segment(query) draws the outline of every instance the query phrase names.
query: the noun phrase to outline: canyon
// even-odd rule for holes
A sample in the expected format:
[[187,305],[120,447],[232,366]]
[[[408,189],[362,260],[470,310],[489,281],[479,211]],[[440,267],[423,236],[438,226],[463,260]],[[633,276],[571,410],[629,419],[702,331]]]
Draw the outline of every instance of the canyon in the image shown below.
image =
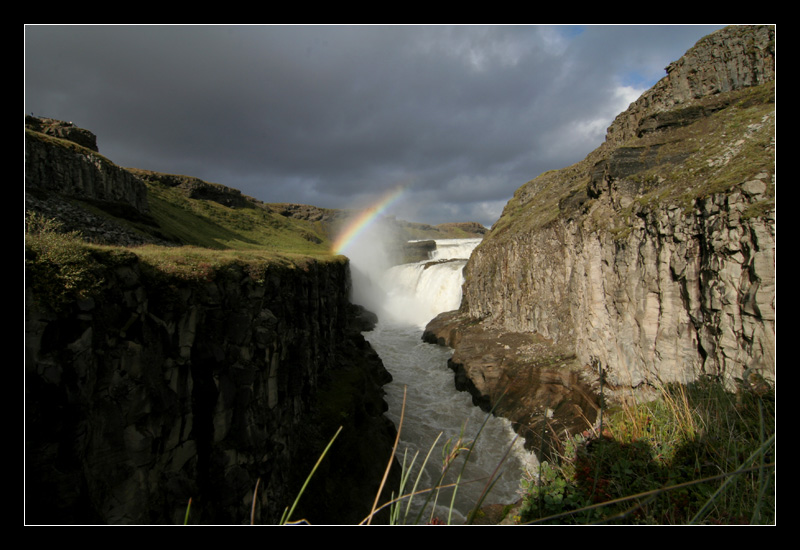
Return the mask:
[[[119,167],[99,153],[96,136],[67,122],[26,117],[25,175],[26,213],[58,221],[61,233],[80,232],[83,273],[91,280],[74,288],[56,277],[61,267],[32,245],[26,248],[25,307],[26,522],[40,524],[180,524],[188,514],[192,524],[276,524],[335,433],[342,428],[292,516],[314,523],[358,523],[369,514],[387,465],[393,464],[381,501],[400,484],[392,446],[398,430],[388,418],[384,387],[392,378],[363,334],[377,325],[375,315],[353,303],[353,267],[347,257],[330,255],[331,236],[352,213],[294,204],[265,204],[226,186],[189,177]],[[614,120],[603,144],[575,165],[542,174],[519,188],[489,232],[474,223],[434,226],[389,220],[398,235],[390,253],[396,263],[422,261],[435,247],[434,238],[482,237],[465,265],[461,305],[429,322],[421,338],[454,350],[449,362],[458,389],[469,392],[475,405],[510,420],[530,450],[545,458],[559,437],[593,428],[605,403],[651,398],[662,385],[715,377],[733,389],[762,377],[774,384],[776,355],[775,27],[736,25],[708,36],[667,68],[667,75]]]
[[[362,333],[374,329],[377,316],[354,303],[351,260],[331,253],[331,238],[356,213],[294,204],[266,204],[229,187],[192,177],[121,167],[99,153],[97,136],[68,122],[27,116],[25,152],[26,232],[25,314],[26,518],[32,524],[174,524],[185,522],[205,524],[278,524],[332,439],[336,438],[305,489],[291,519],[317,524],[355,524],[367,519],[383,482],[380,505],[398,488],[400,469],[391,451],[398,432],[388,417],[384,386],[393,378]],[[436,238],[480,235],[486,228],[472,223],[433,226],[394,219],[386,221],[397,237],[387,245],[393,263],[428,254]],[[370,521],[386,523],[386,509]]]

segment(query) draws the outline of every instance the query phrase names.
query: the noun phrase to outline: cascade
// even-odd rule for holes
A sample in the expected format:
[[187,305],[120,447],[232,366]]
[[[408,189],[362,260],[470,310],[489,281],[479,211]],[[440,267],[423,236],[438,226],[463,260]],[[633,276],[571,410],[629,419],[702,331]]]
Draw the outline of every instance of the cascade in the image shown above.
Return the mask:
[[431,254],[431,260],[457,259],[466,261],[469,257],[472,251],[483,239],[444,239],[436,241],[436,248]]
[[[452,488],[439,493],[434,509],[432,503],[423,509],[427,494],[414,497],[407,521],[425,523],[433,517],[445,522],[461,523],[477,502],[498,465],[502,463],[502,475],[483,503],[511,503],[515,501],[524,469],[535,467],[535,457],[525,451],[507,420],[488,415],[473,405],[469,394],[455,390],[453,374],[447,365],[452,349],[423,342],[421,336],[426,324],[439,313],[456,309],[460,306],[464,264],[480,239],[440,240],[428,261],[376,269],[375,253],[367,254],[368,262],[351,259],[354,275],[354,299],[378,314],[379,321],[374,330],[363,334],[379,355],[395,380],[385,387],[389,404],[388,415],[398,426],[404,398],[405,408],[397,458],[401,464],[410,462],[417,452],[417,459],[408,483],[413,486],[419,471],[418,466],[431,451],[425,471],[420,475],[419,490],[433,487],[442,471],[444,451],[449,441],[451,445],[460,439],[466,443],[478,439],[459,483],[451,513]],[[450,467],[446,482],[454,482],[460,476],[465,452]]]

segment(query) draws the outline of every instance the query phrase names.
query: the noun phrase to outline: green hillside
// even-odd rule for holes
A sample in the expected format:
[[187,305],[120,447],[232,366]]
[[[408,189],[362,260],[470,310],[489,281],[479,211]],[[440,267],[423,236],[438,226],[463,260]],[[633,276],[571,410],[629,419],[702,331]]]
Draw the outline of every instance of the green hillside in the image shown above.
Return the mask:
[[[132,170],[147,183],[150,212],[158,227],[138,224],[138,230],[182,244],[214,249],[302,254],[315,256],[329,254],[331,244],[326,229],[320,224],[281,215],[268,205],[238,194],[233,190],[220,185],[203,182],[195,178]],[[217,190],[217,194],[208,193],[211,198],[191,198],[187,192],[188,185],[175,185],[176,181],[185,182],[208,189]],[[229,205],[223,204],[225,195],[233,195]]]

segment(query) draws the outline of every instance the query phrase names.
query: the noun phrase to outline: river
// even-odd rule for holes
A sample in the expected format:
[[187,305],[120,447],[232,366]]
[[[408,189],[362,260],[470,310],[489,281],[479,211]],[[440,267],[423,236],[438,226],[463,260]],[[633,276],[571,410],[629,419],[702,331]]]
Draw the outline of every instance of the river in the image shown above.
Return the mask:
[[[389,408],[388,415],[399,427],[405,399],[400,441],[397,457],[401,464],[417,457],[404,493],[409,493],[419,478],[417,491],[435,487],[443,468],[445,448],[468,448],[475,439],[471,453],[462,450],[449,468],[446,483],[459,481],[452,509],[453,488],[437,492],[435,509],[431,502],[423,509],[428,493],[414,497],[407,515],[405,505],[399,522],[415,523],[439,522],[457,524],[463,523],[486,489],[489,482],[499,477],[482,503],[510,504],[518,498],[519,483],[525,468],[535,465],[535,458],[524,450],[507,420],[488,415],[473,405],[469,394],[455,389],[453,372],[446,366],[453,350],[423,342],[421,336],[427,322],[440,312],[457,309],[461,301],[462,270],[471,251],[481,241],[470,239],[438,241],[429,261],[380,269],[371,255],[370,267],[358,268],[359,260],[352,260],[358,274],[354,279],[354,292],[359,301],[377,313],[380,320],[375,329],[364,334],[393,376],[393,382],[385,386]],[[426,470],[419,476],[419,467],[430,450]],[[467,455],[466,469],[461,470]]]

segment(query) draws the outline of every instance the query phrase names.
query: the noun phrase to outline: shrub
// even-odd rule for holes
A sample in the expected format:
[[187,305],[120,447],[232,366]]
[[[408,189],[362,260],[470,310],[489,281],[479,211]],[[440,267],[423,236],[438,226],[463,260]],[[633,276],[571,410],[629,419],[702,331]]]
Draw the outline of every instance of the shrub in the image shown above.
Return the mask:
[[29,213],[26,217],[25,252],[26,277],[34,297],[40,305],[48,307],[54,311],[58,311],[76,300],[88,298],[102,283],[103,279],[87,245],[81,241],[79,232],[66,232],[61,224],[54,220],[45,218],[37,214]]

